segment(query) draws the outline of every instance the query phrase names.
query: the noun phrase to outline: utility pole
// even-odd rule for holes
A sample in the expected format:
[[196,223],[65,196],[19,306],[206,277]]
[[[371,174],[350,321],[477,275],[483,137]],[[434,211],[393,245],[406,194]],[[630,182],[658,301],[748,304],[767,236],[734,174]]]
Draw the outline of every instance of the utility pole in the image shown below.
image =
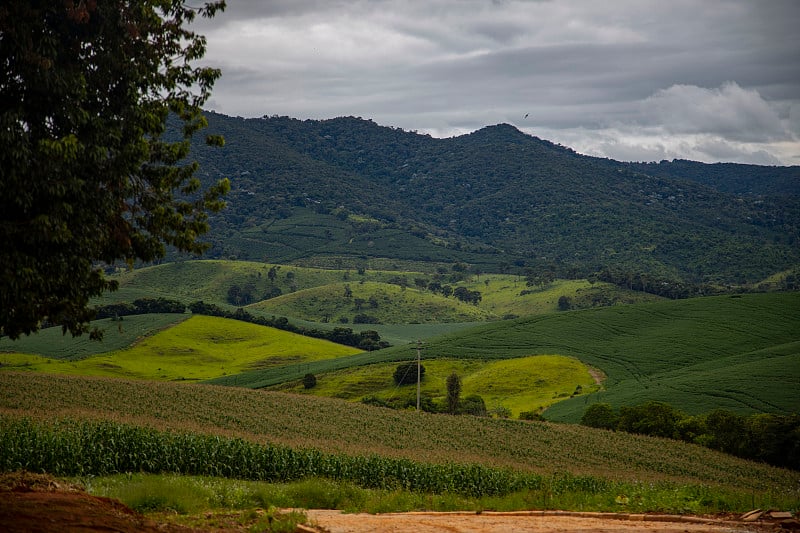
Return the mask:
[[416,347],[417,352],[417,398],[416,409],[419,414],[420,408],[420,386],[421,376],[420,372],[421,368],[421,361],[420,363],[421,355],[421,351],[422,349],[421,344],[421,340],[417,340],[417,349]]

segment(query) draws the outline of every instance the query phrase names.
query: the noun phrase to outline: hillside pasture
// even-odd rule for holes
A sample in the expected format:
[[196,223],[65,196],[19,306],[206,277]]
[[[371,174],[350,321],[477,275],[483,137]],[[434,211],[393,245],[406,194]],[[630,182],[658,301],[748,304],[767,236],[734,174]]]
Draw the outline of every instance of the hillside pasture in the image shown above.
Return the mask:
[[255,304],[251,308],[266,314],[297,317],[306,320],[322,322],[352,323],[357,315],[367,315],[381,323],[397,324],[410,323],[436,323],[485,321],[493,316],[475,305],[463,303],[454,298],[446,298],[440,295],[392,284],[372,282],[356,283],[339,282],[278,297]]
[[[537,411],[574,394],[578,386],[585,394],[599,387],[585,366],[575,359],[558,356],[540,355],[536,356],[497,361],[457,360],[447,359],[425,360],[424,365],[426,370],[421,384],[421,394],[442,406],[446,404],[446,379],[452,373],[456,373],[462,380],[461,398],[478,394],[484,399],[488,409],[507,408],[515,418],[523,411]],[[388,402],[402,401],[414,406],[417,385],[397,386],[392,379],[397,364],[385,363],[359,367],[328,373],[318,377],[317,384],[313,389],[305,389],[301,383],[290,383],[274,388],[286,392],[303,393],[357,401],[369,396]]]
[[[590,366],[601,370],[607,377],[603,391],[593,395],[582,395],[551,406],[544,414],[548,419],[577,422],[590,401],[607,401],[615,406],[636,404],[650,399],[664,401],[690,414],[700,414],[716,408],[724,408],[745,414],[764,412],[783,414],[800,411],[797,391],[800,386],[800,293],[774,293],[711,297],[594,309],[535,316],[481,325],[431,338],[424,343],[423,359],[494,360],[509,359],[539,354],[555,354],[573,357]],[[317,374],[368,364],[409,360],[413,345],[403,345],[379,351],[312,363],[306,366],[292,365],[217,379],[215,383],[258,388],[300,379],[305,371]]]
[[93,321],[91,325],[105,331],[102,340],[90,340],[88,335],[76,337],[63,334],[60,327],[51,327],[13,341],[7,338],[0,338],[0,361],[3,361],[4,354],[13,353],[35,354],[49,359],[66,360],[73,361],[112,351],[124,349],[146,337],[182,322],[191,316],[187,314],[144,314],[124,317],[120,320],[108,319]]
[[203,316],[192,316],[180,324],[142,340],[131,347],[73,361],[57,361],[27,354],[1,354],[0,359],[4,369],[23,369],[31,371],[66,374],[102,376],[155,380],[204,380],[252,369],[274,367],[290,363],[296,364],[358,353],[357,349],[322,340],[234,320]]

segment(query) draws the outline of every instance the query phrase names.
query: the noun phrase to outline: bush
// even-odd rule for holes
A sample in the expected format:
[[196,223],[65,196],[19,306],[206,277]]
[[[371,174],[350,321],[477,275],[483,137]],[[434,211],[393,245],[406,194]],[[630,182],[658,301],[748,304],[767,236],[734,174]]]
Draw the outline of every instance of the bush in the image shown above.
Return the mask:
[[460,404],[459,413],[475,415],[476,416],[487,416],[488,414],[485,403],[482,397],[478,395],[469,395],[462,400]]
[[621,407],[617,429],[630,433],[677,439],[679,435],[678,422],[686,416],[666,403],[651,401],[635,407]]
[[618,418],[612,406],[607,403],[594,403],[587,408],[582,417],[579,424],[590,427],[615,430],[617,426]]
[[317,383],[317,379],[313,373],[307,373],[303,378],[302,382],[305,389],[311,389],[315,387]]
[[416,361],[411,362],[401,363],[396,369],[393,375],[394,382],[398,385],[412,384],[417,383],[418,379],[421,381],[425,373],[425,367],[420,364],[419,367],[419,379],[418,376],[417,369],[418,365]]

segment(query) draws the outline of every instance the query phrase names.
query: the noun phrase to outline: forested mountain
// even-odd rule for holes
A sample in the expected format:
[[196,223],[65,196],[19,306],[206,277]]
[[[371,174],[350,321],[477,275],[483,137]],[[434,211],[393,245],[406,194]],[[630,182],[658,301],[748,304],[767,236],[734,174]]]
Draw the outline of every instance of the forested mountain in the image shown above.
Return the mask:
[[223,174],[232,180],[227,209],[212,220],[212,256],[308,262],[313,256],[364,261],[375,257],[428,261],[463,261],[484,270],[545,269],[561,277],[584,276],[603,271],[606,275],[699,283],[751,283],[800,265],[800,167],[765,167],[729,164],[713,165],[684,161],[643,164],[625,163],[581,155],[568,148],[526,134],[507,124],[487,127],[468,135],[442,140],[352,117],[318,121],[276,117],[245,120],[208,112],[209,133],[224,135],[227,144],[221,150],[195,145],[194,155],[201,165],[201,175],[215,179]]

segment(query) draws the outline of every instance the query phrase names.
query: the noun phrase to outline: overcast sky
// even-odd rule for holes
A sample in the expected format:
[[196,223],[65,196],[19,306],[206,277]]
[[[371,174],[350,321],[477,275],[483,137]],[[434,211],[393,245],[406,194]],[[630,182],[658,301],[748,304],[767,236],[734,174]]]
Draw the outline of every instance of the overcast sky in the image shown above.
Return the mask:
[[766,164],[800,165],[800,1],[796,0],[543,0],[228,0],[227,10],[197,27],[209,39],[205,62],[223,70],[207,108],[232,116],[257,117],[276,114],[312,120],[354,115],[384,125],[445,137],[467,133],[488,125],[509,123],[527,133],[572,147],[582,153],[624,160],[647,161],[681,158],[710,162],[727,161]]

